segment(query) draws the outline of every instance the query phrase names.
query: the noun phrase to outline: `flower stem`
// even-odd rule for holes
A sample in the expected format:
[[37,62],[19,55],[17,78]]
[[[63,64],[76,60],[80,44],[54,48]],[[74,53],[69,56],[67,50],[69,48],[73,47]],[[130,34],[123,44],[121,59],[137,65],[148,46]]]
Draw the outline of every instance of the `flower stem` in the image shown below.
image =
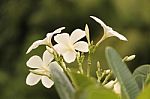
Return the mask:
[[79,70],[81,74],[83,74],[83,70],[82,65],[83,64],[79,63]]
[[105,38],[104,34],[103,37],[96,43],[96,47],[98,47],[101,42],[105,39]]
[[96,48],[96,47],[93,43],[93,42],[92,40],[89,46],[89,49],[87,63],[87,77],[91,76],[90,75],[90,68],[92,63],[91,58],[93,53],[95,52]]
[[106,84],[110,77],[111,77],[112,73],[112,70],[106,77],[102,84],[102,85]]
[[101,82],[102,74],[100,63],[98,60],[97,65],[97,72],[96,70],[97,82],[100,83]]
[[81,74],[84,74],[83,68],[83,64],[84,58],[85,57],[82,52],[81,55],[78,51],[77,56],[77,61],[79,66],[79,70]]
[[90,71],[91,63],[91,54],[90,52],[88,56],[88,60],[87,71],[87,77],[91,76],[90,75]]

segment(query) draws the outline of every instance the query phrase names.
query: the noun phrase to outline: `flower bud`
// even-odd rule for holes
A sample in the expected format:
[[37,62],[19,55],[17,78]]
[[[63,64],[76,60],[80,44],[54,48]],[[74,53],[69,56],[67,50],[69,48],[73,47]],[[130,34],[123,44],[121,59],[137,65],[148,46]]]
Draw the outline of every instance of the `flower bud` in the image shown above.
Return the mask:
[[46,45],[46,50],[47,48],[48,52],[52,54],[54,52],[53,49],[47,46]]

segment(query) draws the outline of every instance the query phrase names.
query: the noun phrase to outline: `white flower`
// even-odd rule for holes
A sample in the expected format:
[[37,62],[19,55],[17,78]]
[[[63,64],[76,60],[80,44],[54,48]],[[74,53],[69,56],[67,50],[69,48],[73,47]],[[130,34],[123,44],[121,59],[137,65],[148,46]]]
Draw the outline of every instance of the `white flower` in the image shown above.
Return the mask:
[[65,29],[65,27],[61,27],[61,28],[56,29],[54,32],[50,33],[47,34],[45,39],[41,40],[38,40],[33,43],[29,48],[26,53],[27,55],[31,50],[35,49],[40,45],[47,45],[51,46],[52,44],[51,43],[51,39],[54,34],[59,33],[64,29]]
[[112,80],[110,81],[106,84],[103,86],[109,89],[113,89],[113,91],[117,94],[121,94],[121,89],[120,85],[118,81],[116,83],[117,78],[116,80]]
[[76,31],[75,29],[69,37],[69,34],[66,33],[58,34],[55,36],[54,35],[54,40],[59,44],[54,45],[54,48],[58,53],[62,55],[64,59],[67,63],[71,63],[71,62],[75,61],[76,57],[76,50],[83,52],[88,52],[88,46],[87,42],[83,41],[77,41],[79,40],[84,37],[85,37],[86,34],[85,31],[84,31],[80,29],[76,29]]
[[121,94],[121,87],[118,81],[117,83],[115,83],[113,90],[115,93],[120,94]]
[[31,68],[35,70],[31,70],[31,71],[28,75],[26,79],[26,84],[32,86],[36,84],[41,80],[43,85],[47,88],[50,88],[54,83],[50,78],[50,72],[49,67],[53,64],[55,63],[53,62],[51,62],[54,58],[52,54],[51,54],[46,50],[43,54],[43,61],[39,56],[35,55],[33,56],[27,61],[26,65]]
[[102,21],[98,18],[94,16],[90,16],[90,17],[100,24],[103,28],[104,30],[103,40],[109,37],[114,36],[115,36],[121,40],[127,41],[126,37],[125,37],[112,29],[112,28],[108,26]]

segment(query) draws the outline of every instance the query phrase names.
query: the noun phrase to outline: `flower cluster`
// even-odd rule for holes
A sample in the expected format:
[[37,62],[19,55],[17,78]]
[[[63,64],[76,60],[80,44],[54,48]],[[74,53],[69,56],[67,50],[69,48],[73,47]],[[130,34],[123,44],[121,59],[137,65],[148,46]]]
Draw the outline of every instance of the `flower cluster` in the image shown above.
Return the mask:
[[[92,47],[93,45],[90,40],[89,29],[87,25],[85,26],[85,30],[79,29],[75,29],[69,36],[69,33],[64,33],[61,31],[65,29],[65,27],[61,27],[50,33],[47,33],[46,37],[44,39],[35,41],[29,48],[26,53],[26,54],[30,53],[33,49],[35,49],[41,45],[44,45],[46,48],[46,50],[43,54],[43,56],[42,60],[39,56],[35,55],[33,56],[27,61],[26,65],[30,68],[30,72],[27,77],[26,80],[26,84],[32,86],[36,84],[41,80],[42,84],[47,88],[50,88],[54,83],[54,82],[51,78],[51,73],[50,66],[56,66],[63,71],[65,71],[67,66],[66,65],[65,63],[71,63],[75,61],[77,58],[77,61],[80,67],[79,68],[79,73],[83,73],[82,66],[83,61],[83,57],[82,57],[84,53],[88,53],[91,54],[91,52],[94,48],[95,50],[99,44],[106,39],[110,37],[114,36],[120,39],[121,40],[127,41],[127,39],[122,35],[115,31],[110,27],[106,25],[105,24],[105,23],[98,18],[93,16],[89,16],[97,22],[102,26],[104,30],[104,34],[102,38]],[[113,83],[116,84],[115,81],[111,81],[111,82],[104,85],[105,86],[108,88],[110,88],[108,86]],[[81,41],[82,37],[83,38],[85,37],[87,38],[87,42],[85,41]],[[52,41],[52,37],[53,37],[56,44],[52,44],[51,39]],[[90,66],[90,57],[88,57],[88,63]]]
[[[45,45],[47,48],[47,49],[43,54],[43,62],[42,60],[39,56],[35,55],[30,58],[27,62],[27,66],[35,70],[30,70],[29,76],[28,74],[26,81],[26,84],[31,86],[36,84],[41,80],[43,85],[47,88],[50,88],[54,83],[50,78],[50,74],[49,65],[50,67],[53,62],[51,64],[51,62],[54,58],[53,51],[57,51],[54,53],[57,53],[59,56],[62,55],[64,60],[68,63],[74,62],[76,58],[77,54],[77,51],[84,52],[88,52],[88,44],[84,41],[77,41],[79,40],[84,37],[85,37],[86,34],[84,30],[78,29],[74,30],[70,36],[69,35],[68,33],[63,33],[59,34],[56,33],[60,33],[66,27],[62,27],[58,29],[57,29],[53,32],[52,33],[48,33],[44,39],[42,40],[38,40],[33,43],[29,48],[26,53],[28,54],[30,51],[36,48],[41,45]],[[54,36],[54,39],[57,43],[54,47],[51,41],[52,37],[55,33],[56,34],[58,35]],[[59,64],[56,62],[55,60],[55,64]],[[61,67],[60,65],[59,67]]]

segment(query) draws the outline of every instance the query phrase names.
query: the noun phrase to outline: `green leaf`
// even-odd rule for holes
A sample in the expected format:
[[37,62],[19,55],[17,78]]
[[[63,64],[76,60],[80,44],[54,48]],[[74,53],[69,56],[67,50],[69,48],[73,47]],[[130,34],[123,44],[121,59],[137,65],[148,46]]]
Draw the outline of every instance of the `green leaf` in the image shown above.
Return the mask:
[[[148,77],[150,76],[148,76],[150,73],[150,65],[143,65],[141,66],[140,66],[134,70],[133,75],[135,77],[135,81],[136,80],[138,85],[140,89],[142,89],[145,83],[148,83]],[[146,81],[146,82],[145,82],[145,81]]]
[[80,91],[76,94],[76,98],[74,99],[120,99],[119,96],[110,90],[105,88],[101,86],[97,86],[93,85],[94,86],[89,86],[84,89],[85,90]]
[[146,77],[148,73],[149,75],[150,71],[150,65],[146,64],[148,65],[142,65],[135,69],[133,73],[133,75],[141,74],[142,75]]
[[96,84],[96,80],[94,78],[90,78],[85,75],[76,73],[74,72],[70,72],[71,76],[72,83],[73,83],[77,90],[78,89],[83,89],[88,86]]
[[148,85],[139,95],[137,98],[138,99],[150,99],[150,85]]
[[146,78],[142,75],[138,74],[137,75],[133,75],[137,83],[139,88],[140,88],[140,90],[144,88],[144,83]]
[[150,74],[148,74],[146,80],[145,81],[145,85],[146,85],[150,84]]
[[105,51],[107,61],[109,66],[113,72],[114,74],[117,78],[121,86],[123,94],[129,99],[135,99],[137,96],[139,92],[139,89],[137,84],[135,80],[130,71],[124,62],[122,62],[122,60],[120,56],[113,48],[109,47],[107,47]]
[[55,87],[61,99],[73,99],[75,92],[75,90],[72,85],[65,73],[60,69],[57,67],[60,65],[56,64],[51,64],[50,68],[51,72],[51,76],[55,83],[54,82],[55,86]]

